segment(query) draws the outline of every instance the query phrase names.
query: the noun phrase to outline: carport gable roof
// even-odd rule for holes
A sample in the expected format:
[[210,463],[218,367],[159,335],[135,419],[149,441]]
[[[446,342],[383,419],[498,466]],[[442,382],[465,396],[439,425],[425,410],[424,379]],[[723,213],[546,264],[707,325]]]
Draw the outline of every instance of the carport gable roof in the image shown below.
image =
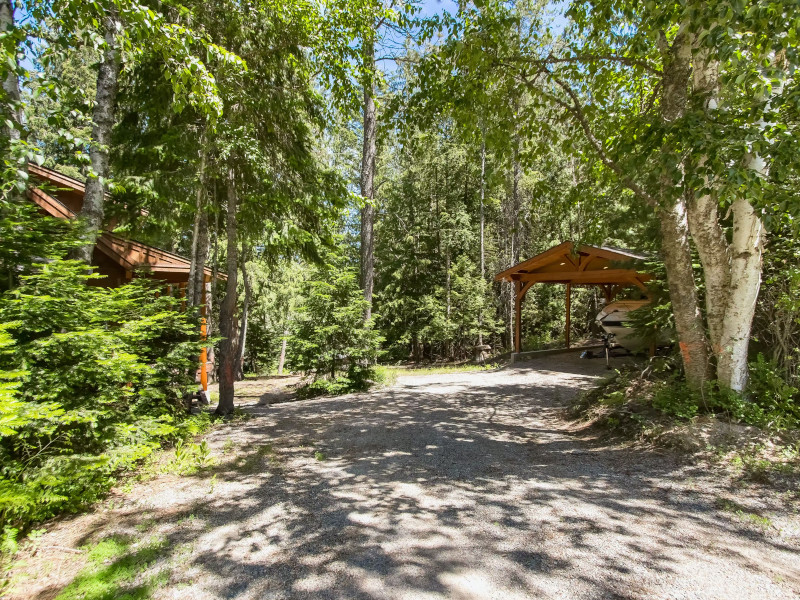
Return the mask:
[[647,258],[643,255],[629,250],[615,248],[584,245],[576,246],[572,241],[566,241],[540,254],[519,263],[497,274],[494,280],[501,281],[531,283],[554,283],[584,285],[634,285],[643,289],[644,283],[652,277],[629,266],[633,263]]

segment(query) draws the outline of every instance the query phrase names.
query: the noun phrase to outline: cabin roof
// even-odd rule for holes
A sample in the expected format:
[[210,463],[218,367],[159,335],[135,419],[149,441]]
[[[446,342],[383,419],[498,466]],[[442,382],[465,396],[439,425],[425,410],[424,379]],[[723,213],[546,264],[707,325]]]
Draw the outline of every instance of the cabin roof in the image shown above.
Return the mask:
[[[151,272],[154,276],[171,281],[188,280],[191,264],[190,260],[178,254],[130,239],[124,238],[106,230],[97,239],[96,248],[115,263],[127,271],[141,269]],[[30,163],[29,172],[40,180],[57,188],[78,195],[81,206],[85,188],[84,183],[51,169]],[[65,219],[75,218],[77,211],[54,196],[38,187],[30,189],[30,199],[47,214],[53,217]],[[207,281],[212,275],[212,270],[208,267],[204,268]],[[224,280],[224,274],[217,274]],[[70,199],[76,197],[71,194]]]
[[78,180],[53,169],[35,164],[36,163],[28,163],[28,169],[29,173],[35,176],[39,179],[47,182],[55,186],[77,192],[85,193],[85,184]]

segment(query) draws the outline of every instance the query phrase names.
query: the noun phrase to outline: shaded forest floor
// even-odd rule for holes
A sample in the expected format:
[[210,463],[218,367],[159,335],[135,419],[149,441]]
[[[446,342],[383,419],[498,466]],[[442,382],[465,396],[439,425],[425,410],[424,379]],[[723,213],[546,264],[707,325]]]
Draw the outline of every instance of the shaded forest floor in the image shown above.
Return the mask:
[[796,598],[800,592],[800,519],[796,494],[781,494],[753,482],[739,481],[706,465],[681,460],[679,455],[610,441],[564,417],[570,400],[605,374],[603,361],[582,361],[573,356],[555,356],[493,371],[400,376],[395,386],[365,394],[292,402],[285,388],[293,379],[246,382],[237,389],[245,415],[206,434],[210,455],[199,467],[183,473],[163,471],[114,494],[93,512],[52,523],[25,552],[12,574],[12,598],[78,598],[79,589],[92,591],[85,598],[226,598],[708,598]]

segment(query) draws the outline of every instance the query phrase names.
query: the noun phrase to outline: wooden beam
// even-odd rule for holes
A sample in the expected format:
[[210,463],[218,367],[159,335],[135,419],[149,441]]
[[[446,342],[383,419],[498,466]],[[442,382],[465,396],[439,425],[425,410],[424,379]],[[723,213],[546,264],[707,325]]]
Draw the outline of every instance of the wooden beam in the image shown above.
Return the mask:
[[524,286],[522,286],[521,290],[518,290],[518,294],[519,293],[521,297],[520,296],[521,301],[526,295],[529,290],[536,282],[532,281],[528,281],[530,282],[525,282]]
[[601,258],[593,255],[586,255],[582,260],[578,271],[586,271],[589,265],[596,260],[602,260]]
[[[577,248],[570,240],[556,246],[531,258],[514,265],[495,275],[495,281],[513,281],[517,276],[530,274],[544,267],[550,267],[560,260],[571,261],[579,271],[586,270],[594,258],[619,263],[626,263],[631,261],[640,260],[644,257],[635,253],[621,250],[617,251],[593,246],[583,245]],[[575,253],[582,255],[576,263],[574,257]]]
[[510,280],[510,276],[515,272],[521,270],[530,271],[548,262],[553,258],[558,256],[566,252],[571,252],[573,247],[573,242],[567,241],[527,260],[519,263],[499,273],[495,277],[495,281]]
[[602,284],[606,283],[619,284],[634,284],[633,280],[645,281],[651,279],[650,275],[627,269],[604,269],[602,270],[595,270],[571,272],[556,272],[521,274],[512,276],[514,281],[529,282],[541,282],[583,284]]
[[570,326],[571,304],[571,284],[567,283],[566,288],[566,321],[565,334],[566,348],[570,348]]
[[516,354],[521,352],[521,316],[522,288],[522,282],[515,282],[516,293],[515,296],[515,321],[514,328],[515,326],[514,346]]

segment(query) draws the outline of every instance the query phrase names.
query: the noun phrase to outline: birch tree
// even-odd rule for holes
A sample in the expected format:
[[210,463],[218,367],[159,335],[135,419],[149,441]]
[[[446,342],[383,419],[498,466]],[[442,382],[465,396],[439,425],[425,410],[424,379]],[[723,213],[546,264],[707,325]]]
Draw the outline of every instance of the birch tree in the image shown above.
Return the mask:
[[[490,2],[477,9],[466,8],[451,25],[461,73],[486,80],[511,78],[523,82],[536,107],[550,107],[565,116],[617,180],[660,217],[662,250],[686,379],[695,388],[716,377],[722,387],[742,392],[746,381],[749,333],[759,285],[761,253],[766,225],[764,218],[781,197],[784,206],[791,204],[782,181],[798,162],[786,149],[794,126],[787,118],[791,85],[778,81],[795,72],[797,12],[795,2],[757,2],[746,5],[733,2],[643,3],[602,1],[572,4],[567,14],[572,21],[559,43],[550,43],[543,27],[530,27],[524,41],[514,47],[507,42],[521,17],[505,5]],[[691,261],[692,242],[699,248],[707,291],[705,317],[700,306],[699,283],[694,279]],[[765,167],[780,163],[780,174]]]
[[[124,0],[108,0],[104,2],[86,3],[73,0],[55,0],[51,2],[28,2],[25,7],[41,26],[41,37],[49,40],[43,53],[69,52],[71,48],[91,46],[100,54],[95,95],[92,103],[91,136],[88,146],[88,166],[83,207],[78,216],[84,230],[84,243],[74,253],[76,258],[90,263],[95,240],[103,225],[110,178],[109,159],[112,131],[116,123],[117,95],[123,70],[130,69],[145,50],[159,54],[162,65],[161,75],[169,82],[175,97],[174,109],[178,112],[189,105],[214,118],[219,115],[222,106],[214,78],[199,55],[225,63],[237,63],[238,59],[220,47],[207,43],[203,36],[181,25],[171,22],[162,14],[134,1]],[[79,144],[75,150],[80,153],[84,150]]]

